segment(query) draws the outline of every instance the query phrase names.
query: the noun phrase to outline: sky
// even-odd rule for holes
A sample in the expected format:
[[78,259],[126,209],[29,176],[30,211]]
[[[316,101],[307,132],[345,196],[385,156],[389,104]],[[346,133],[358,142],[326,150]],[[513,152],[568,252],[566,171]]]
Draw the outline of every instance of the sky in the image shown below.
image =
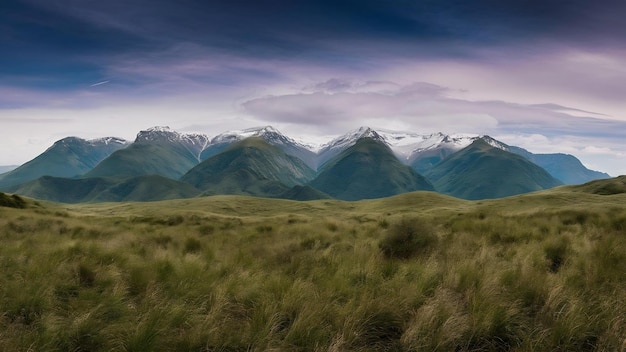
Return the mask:
[[626,174],[626,20],[625,0],[320,0],[213,1],[209,0],[3,0],[0,6],[0,122],[4,136],[0,140],[0,165],[22,164],[65,136],[76,136],[88,139],[111,136],[133,140],[138,131],[154,126],[168,126],[180,132],[199,132],[214,136],[228,130],[271,125],[292,138],[325,140],[362,126],[419,133],[465,133],[487,135],[535,153],[568,153],[577,156],[587,167],[614,175]]

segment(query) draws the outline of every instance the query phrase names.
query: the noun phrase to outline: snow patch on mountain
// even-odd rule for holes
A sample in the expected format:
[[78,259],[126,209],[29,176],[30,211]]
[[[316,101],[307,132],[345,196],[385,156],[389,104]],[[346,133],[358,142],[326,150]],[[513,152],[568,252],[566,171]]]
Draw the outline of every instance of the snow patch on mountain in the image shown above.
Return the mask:
[[428,134],[422,134],[384,130],[377,130],[383,137],[385,141],[399,158],[406,162],[410,162],[417,155],[423,152],[440,148],[454,151],[458,151],[468,146],[482,136],[465,134],[444,134],[440,132]]
[[269,144],[279,148],[288,154],[299,158],[303,161],[310,167],[316,169],[316,152],[317,146],[300,142],[286,136],[272,126],[263,126],[239,130],[227,131],[213,138],[207,147],[219,148],[220,145],[229,145],[251,137],[257,137],[262,139]]
[[319,150],[318,154],[322,154],[327,153],[334,150],[343,150],[348,148],[355,144],[359,139],[368,137],[376,140],[381,141],[386,143],[385,139],[378,133],[374,130],[365,126],[363,126],[358,129],[353,130],[343,135],[338,137],[327,143],[322,145]]
[[131,143],[131,142],[120,138],[114,137],[105,137],[103,138],[93,139],[86,141],[89,143],[94,146],[101,145],[127,145]]
[[182,134],[172,130],[167,126],[155,126],[139,132],[135,140],[135,143],[151,143],[155,142],[160,143],[165,143],[180,144],[190,152],[196,159],[200,160],[200,153],[210,144],[210,139],[207,135],[201,134]]
[[505,151],[510,151],[510,146],[499,141],[487,135],[486,135],[479,137],[482,139],[486,142],[493,147],[504,150]]
[[261,138],[270,144],[278,147],[283,146],[289,146],[298,147],[303,149],[310,150],[308,145],[299,142],[286,136],[272,126],[264,126],[262,127],[257,127],[239,130],[228,131],[216,136],[210,141],[210,145],[214,145],[218,144],[227,143],[231,144],[251,137],[257,137]]
[[267,142],[273,145],[280,144],[300,144],[292,139],[285,136],[272,126],[263,126],[261,127],[257,127],[240,130],[236,130],[228,131],[214,137],[210,142],[210,144],[232,143],[237,142],[250,137],[259,137],[263,139]]
[[381,129],[373,129],[369,127],[360,127],[334,139],[328,143],[322,144],[320,148],[315,151],[320,157],[322,163],[355,144],[360,138],[369,137],[382,142],[389,146],[397,157],[405,163],[409,164],[423,153],[433,150],[440,149],[444,149],[452,153],[460,150],[468,146],[478,139],[481,138],[491,145],[499,149],[508,150],[508,146],[488,136],[483,136],[467,134],[445,134],[440,132],[427,134]]

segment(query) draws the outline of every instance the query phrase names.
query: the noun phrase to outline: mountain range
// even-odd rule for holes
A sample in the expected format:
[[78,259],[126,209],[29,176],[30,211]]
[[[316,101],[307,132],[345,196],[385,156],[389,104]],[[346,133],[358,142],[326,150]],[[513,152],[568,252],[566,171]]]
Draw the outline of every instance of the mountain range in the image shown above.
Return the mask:
[[413,191],[434,191],[466,199],[496,198],[550,188],[563,184],[581,184],[595,179],[610,178],[607,174],[587,169],[575,156],[564,154],[534,154],[522,148],[507,145],[488,136],[465,135],[425,134],[379,130],[363,127],[349,132],[322,145],[301,142],[286,136],[270,126],[222,133],[212,138],[202,134],[183,134],[164,127],[154,127],[139,132],[133,142],[111,137],[91,141],[71,136],[60,140],[37,157],[23,165],[0,175],[0,190],[61,202],[127,201],[143,201],[220,194],[234,194],[303,200],[330,198],[353,200],[385,197]]

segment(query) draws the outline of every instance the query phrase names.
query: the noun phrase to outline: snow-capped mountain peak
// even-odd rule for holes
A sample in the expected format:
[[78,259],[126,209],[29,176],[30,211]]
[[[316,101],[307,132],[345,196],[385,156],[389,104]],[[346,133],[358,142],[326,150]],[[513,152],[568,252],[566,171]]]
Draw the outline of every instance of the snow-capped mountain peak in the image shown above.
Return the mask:
[[322,145],[320,149],[320,153],[326,152],[330,150],[342,150],[351,146],[355,144],[359,139],[367,137],[371,138],[385,142],[385,139],[381,135],[371,128],[366,126],[363,126],[355,130],[350,131],[343,135],[338,137],[327,143]]
[[139,132],[135,140],[135,143],[171,143],[181,145],[189,151],[193,156],[199,160],[200,154],[208,145],[210,140],[209,137],[203,134],[182,134],[172,130],[167,126],[155,126]]
[[172,142],[190,143],[194,145],[200,145],[205,146],[209,139],[205,134],[182,134],[171,129],[167,126],[155,126],[139,132],[137,135],[135,142],[165,141]]
[[108,145],[112,144],[125,145],[132,143],[128,141],[120,138],[114,137],[103,137],[105,138],[100,138],[89,140],[88,141],[90,144],[95,145]]
[[288,154],[299,158],[313,168],[317,165],[315,161],[316,154],[313,146],[301,143],[284,135],[274,127],[270,126],[263,126],[239,130],[233,130],[225,132],[212,138],[206,149],[206,151],[202,153],[201,157],[206,158],[212,155],[214,150],[219,150],[225,146],[232,144],[251,137],[257,137],[262,139],[269,144],[279,148]]
[[283,134],[272,126],[264,126],[262,127],[257,127],[240,130],[236,130],[228,131],[216,136],[211,140],[210,144],[232,143],[251,137],[259,137],[263,139],[267,142],[273,145],[290,144],[300,145],[299,143]]
[[487,135],[484,135],[479,137],[493,147],[507,151],[511,148],[507,145]]
[[117,149],[122,148],[130,144],[130,142],[120,138],[114,137],[107,137],[88,140],[78,137],[71,136],[73,137],[66,137],[57,141],[50,147],[46,150],[48,151],[58,147],[65,148],[73,149],[78,148],[93,148],[97,149],[102,147]]
[[139,132],[136,137],[135,143],[142,142],[157,142],[178,141],[180,138],[180,133],[173,131],[167,126],[155,126]]
[[151,127],[144,131],[149,132],[173,132],[169,126],[154,126],[152,127]]

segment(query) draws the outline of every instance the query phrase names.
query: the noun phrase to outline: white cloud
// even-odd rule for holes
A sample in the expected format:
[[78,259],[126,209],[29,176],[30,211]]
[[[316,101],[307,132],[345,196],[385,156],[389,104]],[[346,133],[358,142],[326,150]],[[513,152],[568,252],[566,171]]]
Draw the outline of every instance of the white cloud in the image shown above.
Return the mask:
[[[285,122],[294,123],[313,128],[321,128],[325,131],[337,130],[346,125],[359,125],[365,120],[372,121],[377,125],[393,123],[402,123],[415,130],[448,131],[471,133],[503,133],[507,132],[540,133],[551,135],[564,134],[600,135],[626,127],[626,123],[607,118],[590,112],[585,117],[583,110],[552,104],[530,105],[500,101],[475,101],[453,97],[455,90],[428,83],[416,83],[401,85],[388,82],[380,86],[376,86],[344,80],[330,80],[320,84],[308,86],[305,89],[287,94],[266,96],[249,100],[242,104],[244,111],[253,116],[269,122]],[[316,86],[320,91],[310,92]],[[575,112],[576,117],[568,112]]]
[[339,133],[363,125],[379,128],[404,130],[427,133],[433,132],[489,134],[509,144],[523,147],[535,153],[550,153],[559,152],[573,154],[579,157],[587,164],[612,174],[626,173],[626,147],[622,147],[622,142],[626,136],[626,123],[605,115],[573,107],[544,102],[540,103],[525,104],[503,101],[462,99],[464,92],[428,83],[412,83],[403,85],[389,81],[373,84],[367,81],[357,81],[346,79],[332,79],[316,84],[311,84],[287,94],[272,95],[251,99],[241,104],[245,113],[269,124],[289,124],[289,130],[305,130],[325,134]]

